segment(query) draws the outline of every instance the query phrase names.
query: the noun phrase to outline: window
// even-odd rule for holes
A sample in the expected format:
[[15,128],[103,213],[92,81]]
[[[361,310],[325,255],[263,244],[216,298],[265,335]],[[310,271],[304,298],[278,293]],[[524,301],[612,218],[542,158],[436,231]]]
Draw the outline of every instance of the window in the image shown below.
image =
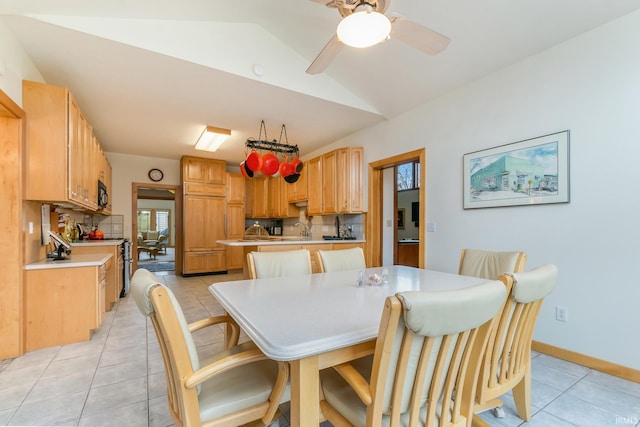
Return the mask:
[[411,190],[420,188],[420,162],[411,162],[396,166],[397,178],[397,191]]

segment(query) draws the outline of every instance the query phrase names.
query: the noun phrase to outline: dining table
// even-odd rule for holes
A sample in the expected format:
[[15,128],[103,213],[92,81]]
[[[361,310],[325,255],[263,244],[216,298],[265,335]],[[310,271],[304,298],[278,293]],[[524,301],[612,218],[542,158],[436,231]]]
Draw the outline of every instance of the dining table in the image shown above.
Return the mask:
[[290,362],[290,421],[292,426],[317,426],[320,421],[320,409],[319,374],[320,370],[359,358],[373,353],[385,300],[389,296],[408,291],[425,292],[447,291],[478,285],[487,280],[479,278],[404,266],[389,266],[345,271],[320,273],[307,275],[222,282],[211,284],[208,290],[266,356],[274,360]]

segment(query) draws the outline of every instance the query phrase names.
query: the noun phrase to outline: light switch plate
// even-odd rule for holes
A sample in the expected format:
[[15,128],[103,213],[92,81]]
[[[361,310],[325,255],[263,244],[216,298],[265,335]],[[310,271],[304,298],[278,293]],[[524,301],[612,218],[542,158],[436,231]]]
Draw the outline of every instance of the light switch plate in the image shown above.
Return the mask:
[[436,223],[434,222],[427,222],[427,232],[435,232],[436,230]]

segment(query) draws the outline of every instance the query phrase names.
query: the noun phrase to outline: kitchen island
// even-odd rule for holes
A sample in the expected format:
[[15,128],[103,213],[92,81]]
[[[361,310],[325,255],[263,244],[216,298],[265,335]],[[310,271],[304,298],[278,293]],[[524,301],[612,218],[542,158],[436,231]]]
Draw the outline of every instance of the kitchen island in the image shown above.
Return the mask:
[[285,251],[301,249],[308,249],[310,252],[312,268],[312,273],[319,273],[320,271],[316,259],[316,250],[332,250],[347,249],[355,247],[359,247],[364,249],[365,240],[300,240],[300,238],[293,236],[274,237],[267,240],[218,240],[217,243],[234,248],[243,248],[242,257],[243,255],[243,271],[245,279],[249,277],[246,258],[246,254],[250,252]]

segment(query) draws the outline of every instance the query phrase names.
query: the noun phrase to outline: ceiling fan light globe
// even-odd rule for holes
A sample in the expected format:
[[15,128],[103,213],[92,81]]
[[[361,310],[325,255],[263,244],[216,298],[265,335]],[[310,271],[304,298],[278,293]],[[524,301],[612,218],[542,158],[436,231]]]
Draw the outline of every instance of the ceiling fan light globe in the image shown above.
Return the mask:
[[389,19],[384,15],[374,11],[367,10],[356,12],[346,17],[338,24],[337,31],[338,38],[345,44],[352,47],[361,48],[369,47],[381,42],[389,37],[391,26]]

